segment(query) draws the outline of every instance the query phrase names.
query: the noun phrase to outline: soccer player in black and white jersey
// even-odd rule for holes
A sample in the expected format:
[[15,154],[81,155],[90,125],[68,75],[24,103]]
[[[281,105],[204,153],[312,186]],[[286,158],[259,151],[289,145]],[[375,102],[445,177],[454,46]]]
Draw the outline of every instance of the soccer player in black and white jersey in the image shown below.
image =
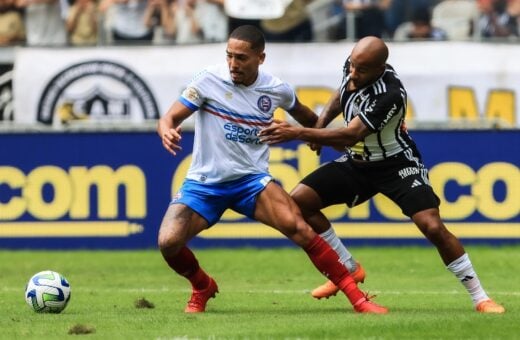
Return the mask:
[[[344,74],[341,86],[332,96],[313,128],[305,128],[278,121],[260,132],[262,142],[270,144],[297,139],[308,142],[313,149],[319,152],[322,145],[345,148],[344,156],[319,168],[303,179],[291,194],[303,213],[305,220],[337,251],[340,258],[356,281],[364,281],[364,270],[340,241],[321,209],[331,205],[344,203],[352,208],[379,193],[386,195],[400,207],[403,213],[413,221],[430,242],[434,244],[447,268],[460,280],[470,295],[476,310],[483,313],[505,313],[504,307],[490,299],[482,287],[470,260],[461,243],[444,225],[439,214],[439,201],[428,180],[428,172],[414,143],[406,131],[404,118],[406,110],[406,92],[394,69],[386,63],[389,49],[381,39],[374,37],[367,37],[360,40],[354,47],[344,66]],[[312,295],[317,298],[328,297],[336,294],[337,289],[330,281],[312,291]],[[324,128],[342,112],[345,123],[341,128]]]

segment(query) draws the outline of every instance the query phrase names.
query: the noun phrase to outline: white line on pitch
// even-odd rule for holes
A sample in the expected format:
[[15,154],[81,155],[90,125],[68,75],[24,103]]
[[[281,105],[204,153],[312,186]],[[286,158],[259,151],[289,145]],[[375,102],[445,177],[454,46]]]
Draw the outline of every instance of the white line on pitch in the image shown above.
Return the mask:
[[[164,293],[191,292],[191,290],[187,288],[170,288],[166,287],[158,288],[132,288],[110,289],[104,289],[80,287],[76,288],[72,287],[72,292],[87,292],[110,293],[118,292],[131,293]],[[370,294],[399,295],[465,295],[468,293],[464,291],[457,291],[453,290],[449,291],[422,291],[418,290],[394,291],[368,290]],[[308,294],[311,290],[276,290],[234,289],[226,292],[225,287],[221,287],[221,291],[228,293],[267,294]],[[495,295],[499,295],[520,296],[520,292],[514,291],[489,291],[490,294]],[[6,287],[2,287],[0,291],[5,292],[18,292],[23,291],[23,288]]]

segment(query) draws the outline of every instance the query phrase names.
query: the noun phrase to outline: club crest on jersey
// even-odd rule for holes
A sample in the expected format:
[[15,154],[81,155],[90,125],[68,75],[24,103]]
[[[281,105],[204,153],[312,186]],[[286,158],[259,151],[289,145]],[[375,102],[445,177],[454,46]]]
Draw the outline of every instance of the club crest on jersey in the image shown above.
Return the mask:
[[262,95],[258,100],[257,104],[259,109],[263,112],[267,112],[271,109],[272,105],[272,101],[271,101],[270,97],[266,96],[267,95]]

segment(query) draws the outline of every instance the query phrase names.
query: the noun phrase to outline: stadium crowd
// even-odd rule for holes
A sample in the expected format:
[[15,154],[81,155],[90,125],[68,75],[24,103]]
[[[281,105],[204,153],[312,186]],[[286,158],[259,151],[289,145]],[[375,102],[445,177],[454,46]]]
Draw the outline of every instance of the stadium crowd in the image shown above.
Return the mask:
[[237,4],[236,0],[0,0],[0,45],[5,46],[19,45],[40,46],[131,44],[193,44],[225,41],[229,32],[239,25],[246,23],[255,25],[263,31],[268,41],[298,42],[317,41],[356,40],[369,35],[402,41],[417,40],[503,39],[517,41],[520,29],[520,0],[287,0],[284,12],[274,18],[259,12],[258,16],[234,17],[229,15],[230,9]]

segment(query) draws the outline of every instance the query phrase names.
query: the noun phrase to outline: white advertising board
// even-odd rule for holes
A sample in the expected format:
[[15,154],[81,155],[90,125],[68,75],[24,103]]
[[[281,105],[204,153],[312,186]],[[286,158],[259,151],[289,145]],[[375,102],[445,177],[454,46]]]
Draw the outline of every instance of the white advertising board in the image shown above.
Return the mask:
[[[23,123],[39,122],[51,126],[58,126],[72,122],[90,122],[121,121],[136,123],[155,119],[165,112],[193,76],[208,65],[225,62],[225,43],[194,46],[107,47],[99,48],[18,48],[15,53],[14,87],[15,121]],[[447,122],[461,117],[471,120],[498,119],[506,125],[520,127],[518,116],[520,85],[520,46],[505,44],[488,44],[468,42],[425,42],[421,43],[389,43],[390,55],[388,62],[393,65],[407,88],[409,100],[409,119],[419,122]],[[319,112],[332,90],[339,86],[343,63],[353,47],[352,42],[292,44],[267,44],[265,64],[260,66],[295,86],[301,101]]]

